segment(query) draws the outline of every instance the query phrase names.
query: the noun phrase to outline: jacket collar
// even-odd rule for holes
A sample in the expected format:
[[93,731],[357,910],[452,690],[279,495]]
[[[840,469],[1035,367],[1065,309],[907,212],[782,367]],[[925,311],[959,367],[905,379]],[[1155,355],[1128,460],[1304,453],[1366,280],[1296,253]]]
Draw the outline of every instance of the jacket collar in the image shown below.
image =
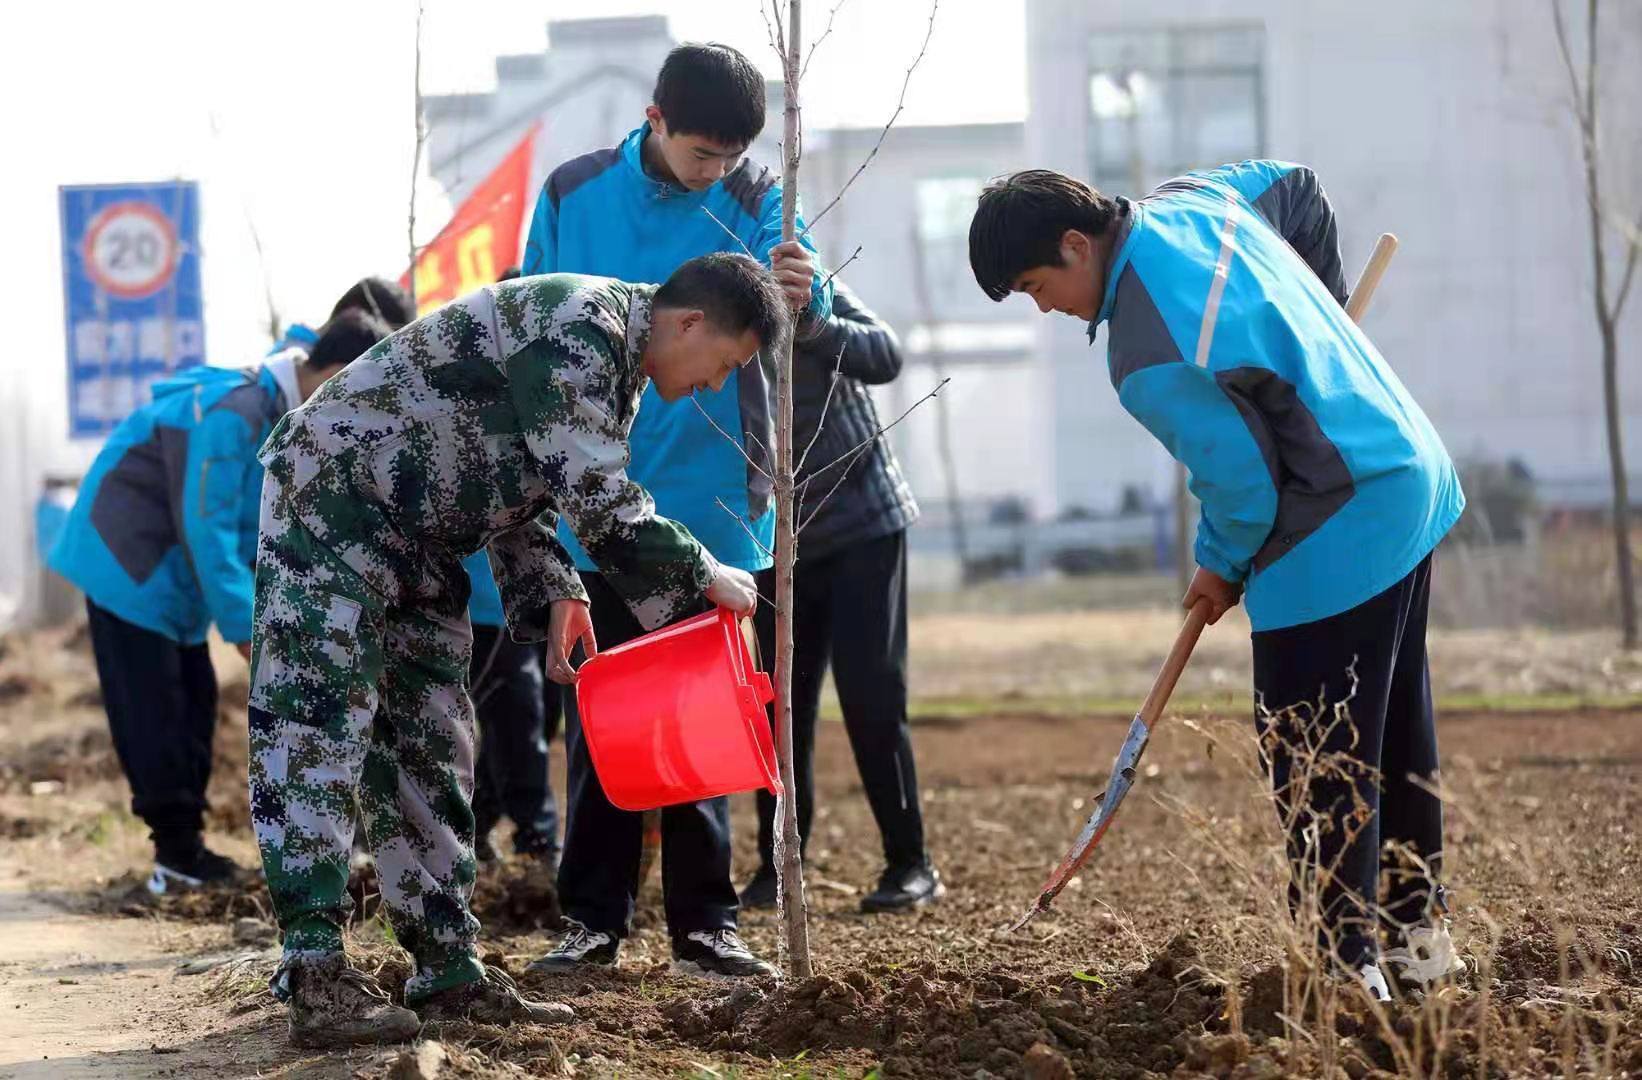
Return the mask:
[[629,359],[635,370],[642,374],[642,358],[652,330],[653,298],[659,286],[639,284],[631,286],[631,298],[628,309],[625,340]]
[[1088,324],[1087,332],[1090,343],[1094,342],[1098,326],[1110,317],[1118,278],[1130,258],[1132,243],[1137,235],[1144,210],[1140,204],[1119,195],[1117,217],[1113,227],[1115,231],[1110,256],[1107,263],[1102,306],[1096,318]]
[[306,355],[305,350],[293,347],[278,352],[263,361],[262,372],[258,380],[264,387],[281,400],[282,412],[293,411],[301,402],[300,388],[296,371],[296,363]]
[[622,158],[632,177],[652,198],[683,206],[696,206],[705,203],[708,196],[722,184],[723,179],[703,191],[692,191],[674,182],[659,180],[646,172],[643,160],[643,144],[652,131],[647,120],[626,136],[621,147]]

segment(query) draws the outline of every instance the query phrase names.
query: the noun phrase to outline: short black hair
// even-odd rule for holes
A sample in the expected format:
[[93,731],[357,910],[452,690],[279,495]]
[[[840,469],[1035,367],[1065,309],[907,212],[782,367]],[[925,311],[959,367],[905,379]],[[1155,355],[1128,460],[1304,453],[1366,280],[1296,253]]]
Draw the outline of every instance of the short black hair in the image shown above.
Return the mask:
[[766,84],[763,76],[743,54],[732,47],[716,43],[685,43],[674,48],[667,56],[658,75],[652,99],[664,118],[669,135],[700,135],[729,147],[748,146],[762,132],[766,117]]
[[350,363],[392,333],[392,329],[382,320],[356,308],[345,310],[328,321],[320,330],[318,337],[305,362],[308,369],[319,370]]
[[751,329],[763,348],[777,344],[790,326],[791,314],[785,293],[768,268],[744,254],[719,252],[696,257],[682,264],[656,292],[653,302],[655,307],[700,309],[717,329],[734,336]]
[[374,276],[360,279],[338,299],[331,312],[332,320],[349,309],[360,310],[384,322],[394,331],[416,319],[415,306],[407,290],[396,283]]
[[1013,284],[1023,272],[1039,266],[1061,266],[1060,243],[1066,231],[1073,228],[1095,238],[1104,235],[1118,213],[1118,201],[1076,179],[1054,171],[1035,168],[990,181],[982,191],[969,231],[970,263],[980,288],[994,301],[1001,301],[1013,291]]

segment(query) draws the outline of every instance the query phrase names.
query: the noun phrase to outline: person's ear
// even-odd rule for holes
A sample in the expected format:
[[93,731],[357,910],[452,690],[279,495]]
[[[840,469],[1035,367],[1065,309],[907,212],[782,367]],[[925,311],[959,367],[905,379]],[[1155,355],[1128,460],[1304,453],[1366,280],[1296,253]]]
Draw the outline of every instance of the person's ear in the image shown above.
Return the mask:
[[687,335],[697,328],[703,325],[705,321],[705,312],[700,309],[690,309],[681,314],[678,321],[678,328],[681,334]]
[[1080,230],[1068,229],[1063,234],[1060,245],[1062,261],[1065,265],[1080,266],[1089,263],[1091,255],[1091,242],[1089,237]]
[[654,132],[659,136],[666,137],[664,116],[656,104],[649,104],[645,110],[645,114]]

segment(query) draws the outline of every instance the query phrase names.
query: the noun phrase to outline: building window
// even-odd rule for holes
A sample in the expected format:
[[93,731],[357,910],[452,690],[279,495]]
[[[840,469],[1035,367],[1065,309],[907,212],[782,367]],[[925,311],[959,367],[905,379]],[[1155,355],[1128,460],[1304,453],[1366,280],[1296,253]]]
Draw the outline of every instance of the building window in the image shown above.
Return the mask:
[[[968,259],[968,230],[984,180],[978,176],[926,177],[915,184],[916,234],[914,238],[928,292],[928,304],[936,310],[921,316],[940,322],[943,311],[955,304],[974,300],[962,290],[965,285],[974,290]],[[923,305],[924,301],[914,295],[915,304]]]
[[1090,37],[1089,100],[1091,180],[1099,189],[1139,196],[1173,175],[1263,155],[1265,142],[1263,58],[1264,32],[1258,25],[1097,32]]

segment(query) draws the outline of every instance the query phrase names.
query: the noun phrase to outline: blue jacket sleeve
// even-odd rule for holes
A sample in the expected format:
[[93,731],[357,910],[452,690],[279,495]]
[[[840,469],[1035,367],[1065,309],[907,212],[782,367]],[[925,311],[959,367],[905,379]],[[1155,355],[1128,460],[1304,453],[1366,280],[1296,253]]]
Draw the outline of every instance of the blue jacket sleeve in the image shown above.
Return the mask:
[[524,257],[521,267],[522,274],[529,275],[558,272],[557,215],[549,194],[548,186],[544,184],[536,204],[528,231]]
[[1302,258],[1342,306],[1347,298],[1347,287],[1343,276],[1337,226],[1333,209],[1315,173],[1309,167],[1281,161],[1253,160],[1224,166],[1201,175],[1228,185],[1241,194]]
[[224,639],[235,644],[252,639],[253,567],[242,560],[240,531],[248,470],[262,468],[256,461],[257,436],[243,418],[229,410],[208,411],[190,433],[182,495],[183,540],[209,612]]
[[1278,502],[1277,491],[1267,464],[1245,418],[1208,370],[1178,361],[1143,367],[1127,375],[1118,390],[1121,403],[1189,470],[1189,488],[1202,505],[1194,556],[1198,564],[1230,582],[1246,579],[1253,559],[1272,531]]
[[[800,243],[815,256],[815,270],[811,301],[802,320],[808,324],[811,337],[832,315],[833,287],[820,261],[818,250],[808,235],[803,235],[805,226],[801,216],[796,221],[796,228],[801,237]],[[747,246],[759,257],[768,263],[770,250],[782,242],[783,189],[776,184],[766,193],[761,205],[755,235]]]

